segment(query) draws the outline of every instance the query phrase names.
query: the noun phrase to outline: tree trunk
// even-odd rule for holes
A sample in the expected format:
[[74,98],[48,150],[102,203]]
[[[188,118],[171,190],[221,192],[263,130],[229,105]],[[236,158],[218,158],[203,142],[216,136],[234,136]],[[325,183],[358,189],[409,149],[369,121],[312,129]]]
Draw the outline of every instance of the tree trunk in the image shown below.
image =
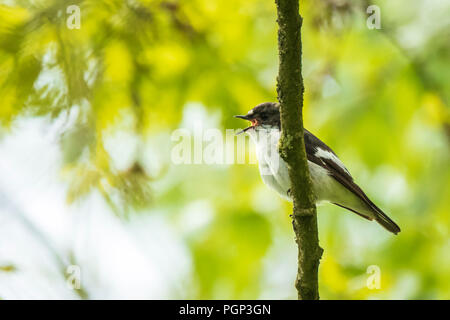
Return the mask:
[[318,269],[323,249],[319,245],[316,208],[311,179],[309,173],[304,142],[302,113],[304,88],[301,70],[301,31],[302,19],[299,13],[299,0],[276,0],[278,17],[277,21],[279,26],[278,36],[279,58],[279,72],[277,82],[278,99],[281,106],[281,135],[279,147],[280,153],[287,164],[291,183],[291,196],[293,200],[293,226],[298,247],[298,270],[296,284],[299,300],[312,300],[319,299],[318,284]]

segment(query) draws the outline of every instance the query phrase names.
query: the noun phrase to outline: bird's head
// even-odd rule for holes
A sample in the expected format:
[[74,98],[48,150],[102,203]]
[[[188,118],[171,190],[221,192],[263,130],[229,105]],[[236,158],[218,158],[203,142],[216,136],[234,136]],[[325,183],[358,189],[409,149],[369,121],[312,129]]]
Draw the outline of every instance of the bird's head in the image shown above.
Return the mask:
[[237,115],[234,117],[250,121],[251,125],[240,132],[236,134],[239,134],[251,129],[254,130],[261,128],[280,128],[280,118],[279,103],[267,102],[258,105],[252,109],[245,115]]

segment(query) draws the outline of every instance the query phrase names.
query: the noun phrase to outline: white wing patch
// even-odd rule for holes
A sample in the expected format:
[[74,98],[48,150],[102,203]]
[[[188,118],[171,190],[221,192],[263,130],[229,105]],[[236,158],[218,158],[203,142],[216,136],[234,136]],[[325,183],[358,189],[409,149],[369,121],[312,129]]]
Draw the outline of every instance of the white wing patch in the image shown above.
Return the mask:
[[329,151],[320,148],[319,147],[315,153],[315,156],[319,158],[329,159],[330,160],[337,164],[340,167],[350,176],[351,176],[349,171],[347,169],[343,163],[336,155]]

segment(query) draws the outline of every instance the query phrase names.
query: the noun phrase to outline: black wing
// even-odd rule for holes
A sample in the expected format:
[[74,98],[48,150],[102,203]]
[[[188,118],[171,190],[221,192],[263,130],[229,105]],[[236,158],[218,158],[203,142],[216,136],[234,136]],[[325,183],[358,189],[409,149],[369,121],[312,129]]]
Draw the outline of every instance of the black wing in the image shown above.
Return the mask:
[[[304,129],[304,134],[305,146],[308,160],[326,169],[333,178],[363,201],[375,214],[376,221],[378,222],[389,231],[390,231],[396,234],[401,231],[397,224],[393,221],[380,209],[371,201],[358,185],[354,182],[352,177],[346,168],[329,158],[321,157],[316,155],[318,150],[321,150],[329,152],[337,157],[337,156],[332,149],[306,129]],[[350,208],[344,207],[345,208],[369,220],[373,218],[358,212],[357,212]],[[342,205],[335,203],[337,205],[342,207]]]

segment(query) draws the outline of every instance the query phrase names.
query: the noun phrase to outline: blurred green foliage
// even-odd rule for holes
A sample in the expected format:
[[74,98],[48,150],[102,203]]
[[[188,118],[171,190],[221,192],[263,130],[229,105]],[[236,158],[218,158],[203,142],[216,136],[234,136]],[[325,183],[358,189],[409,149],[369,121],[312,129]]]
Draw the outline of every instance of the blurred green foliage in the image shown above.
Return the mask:
[[[263,101],[276,101],[277,50],[275,6],[271,1],[203,0],[178,1],[146,0],[24,1],[4,1],[0,8],[0,123],[4,130],[13,130],[15,119],[22,116],[47,118],[50,123],[65,118],[70,124],[61,134],[60,143],[64,161],[60,169],[69,186],[68,201],[83,201],[83,196],[95,190],[100,192],[116,214],[147,213],[150,208],[161,209],[179,230],[191,252],[194,269],[191,289],[183,298],[272,298],[271,293],[263,290],[277,281],[273,274],[282,267],[285,251],[296,251],[289,219],[289,206],[263,187],[256,165],[173,165],[167,155],[171,131],[181,126],[193,103],[205,114],[205,122],[216,119],[218,128],[237,128],[241,123],[233,120],[232,115],[244,112]],[[303,18],[303,58],[305,85],[305,126],[333,147],[368,194],[398,222],[402,229],[399,236],[393,237],[380,228],[329,204],[319,208],[320,242],[325,251],[320,268],[321,297],[337,299],[396,298],[450,298],[450,241],[449,237],[450,183],[449,156],[450,130],[450,97],[449,28],[445,21],[450,8],[438,1],[376,1],[381,8],[382,30],[371,30],[366,27],[368,1],[325,0],[321,1],[300,1]],[[134,140],[126,165],[118,166],[113,160],[106,141],[119,132],[126,132]],[[381,289],[371,290],[365,287],[368,265],[378,265],[382,273]],[[79,4],[81,11],[81,29],[67,29],[67,5]],[[194,229],[185,226],[192,210],[211,219]],[[278,298],[296,298],[293,284],[296,267],[292,259],[292,286]],[[424,22],[424,9],[440,14],[432,21]],[[146,158],[143,150],[149,149],[151,156]]]

